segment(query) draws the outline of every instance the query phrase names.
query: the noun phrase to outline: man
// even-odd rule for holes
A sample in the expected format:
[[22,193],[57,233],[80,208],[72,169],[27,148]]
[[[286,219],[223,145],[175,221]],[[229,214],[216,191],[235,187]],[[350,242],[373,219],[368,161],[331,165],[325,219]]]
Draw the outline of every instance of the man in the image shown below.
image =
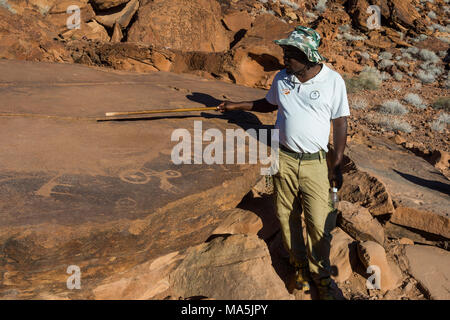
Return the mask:
[[[257,101],[239,102],[224,101],[216,108],[222,112],[233,110],[244,110],[262,112],[271,112],[278,109],[275,128],[279,129],[280,144],[279,163],[279,171],[273,177],[277,215],[280,222],[284,245],[290,256],[290,262],[296,269],[296,283],[298,288],[308,289],[310,279],[315,281],[321,299],[334,299],[331,286],[329,254],[331,238],[330,231],[335,228],[336,217],[329,198],[330,183],[335,187],[340,188],[342,184],[342,176],[340,168],[346,143],[347,129],[346,117],[350,115],[345,84],[341,76],[324,64],[318,62],[325,60],[319,53],[320,37],[318,33],[310,28],[298,26],[288,38],[274,41],[283,48],[285,69],[281,70],[275,77],[271,87],[265,98]],[[329,155],[329,162],[327,166],[327,155],[331,120],[333,124],[333,141],[334,149]],[[300,215],[303,210],[307,236],[306,245],[302,233],[302,224]]]

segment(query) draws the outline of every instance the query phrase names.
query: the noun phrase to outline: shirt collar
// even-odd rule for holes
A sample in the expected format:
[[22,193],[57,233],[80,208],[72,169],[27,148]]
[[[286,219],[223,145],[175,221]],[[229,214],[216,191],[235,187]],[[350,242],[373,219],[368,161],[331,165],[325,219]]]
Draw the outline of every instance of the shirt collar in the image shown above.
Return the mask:
[[327,66],[323,63],[322,62],[322,67],[319,73],[312,78],[307,81],[302,83],[295,75],[288,75],[286,71],[287,70],[284,70],[285,74],[285,78],[289,81],[296,84],[313,84],[320,81],[323,79],[327,71]]

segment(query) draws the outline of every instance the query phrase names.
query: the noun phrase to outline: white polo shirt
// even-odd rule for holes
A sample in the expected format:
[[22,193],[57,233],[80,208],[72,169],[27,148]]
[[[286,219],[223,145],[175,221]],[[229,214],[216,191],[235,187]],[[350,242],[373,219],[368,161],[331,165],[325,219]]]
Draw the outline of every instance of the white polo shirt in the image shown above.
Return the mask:
[[350,115],[345,83],[341,75],[324,64],[321,70],[315,77],[302,84],[294,75],[288,75],[285,69],[281,70],[275,77],[271,87],[265,98],[270,103],[274,105],[278,105],[278,113],[275,128],[279,129],[279,142],[292,151],[304,153],[315,153],[321,150],[328,151],[327,146],[329,140],[330,128],[330,120]]

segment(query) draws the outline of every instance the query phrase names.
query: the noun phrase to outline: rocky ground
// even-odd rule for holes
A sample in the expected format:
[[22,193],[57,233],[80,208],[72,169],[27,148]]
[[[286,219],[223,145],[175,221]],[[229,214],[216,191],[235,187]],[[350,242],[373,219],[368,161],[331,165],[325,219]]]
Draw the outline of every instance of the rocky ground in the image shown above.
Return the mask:
[[[273,124],[275,115],[242,113],[224,116],[213,112],[137,121],[95,122],[96,118],[109,111],[216,105],[221,100],[239,100],[263,97],[277,71],[282,67],[282,52],[271,40],[285,37],[297,24],[312,26],[323,35],[321,50],[329,66],[341,73],[347,81],[351,110],[344,186],[340,192],[339,224],[334,233],[331,257],[339,293],[345,299],[449,299],[449,189],[450,168],[448,73],[449,5],[445,0],[333,0],[326,1],[142,0],[0,0],[0,100],[2,152],[0,171],[0,297],[4,299],[140,298],[145,299],[316,299],[316,292],[298,292],[292,285],[293,271],[288,265],[273,211],[270,188],[254,166],[180,167],[169,166],[171,132],[178,127],[193,128],[193,120],[200,119],[210,128],[265,128]],[[66,290],[66,267],[72,263],[82,267],[83,289],[79,291]],[[367,266],[376,264],[381,267],[381,290],[367,290]],[[67,6],[75,4],[81,9],[81,29],[67,29]],[[366,7],[376,4],[381,8],[381,29],[370,29]]]

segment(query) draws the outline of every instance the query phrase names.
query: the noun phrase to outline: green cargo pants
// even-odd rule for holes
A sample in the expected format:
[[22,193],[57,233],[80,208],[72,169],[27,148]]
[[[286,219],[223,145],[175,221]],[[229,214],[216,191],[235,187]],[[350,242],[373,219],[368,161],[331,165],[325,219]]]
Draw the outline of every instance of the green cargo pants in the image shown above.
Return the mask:
[[[313,279],[318,279],[330,276],[330,264],[329,260],[331,236],[330,232],[336,227],[336,215],[329,198],[329,188],[328,171],[325,152],[321,151],[319,157],[315,159],[309,154],[293,156],[280,148],[279,153],[279,170],[273,177],[275,207],[277,212],[277,216],[280,222],[284,245],[290,256],[291,263],[301,266],[308,265]],[[301,216],[303,210],[307,237],[306,242],[303,236]]]

